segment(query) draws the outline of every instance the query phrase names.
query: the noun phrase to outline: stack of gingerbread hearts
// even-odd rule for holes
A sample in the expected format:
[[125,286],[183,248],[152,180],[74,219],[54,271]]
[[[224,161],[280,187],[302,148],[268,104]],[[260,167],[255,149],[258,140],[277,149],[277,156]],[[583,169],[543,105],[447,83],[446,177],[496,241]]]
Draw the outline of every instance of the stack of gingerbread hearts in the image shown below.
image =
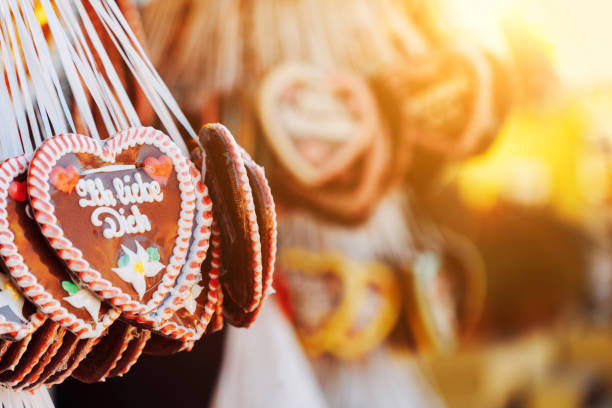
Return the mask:
[[263,171],[236,143],[231,134],[222,125],[205,126],[201,136],[203,162],[198,169],[165,134],[151,128],[132,128],[118,134],[101,144],[90,137],[66,133],[46,140],[29,160],[24,156],[7,159],[0,166],[0,384],[21,390],[58,383],[70,376],[89,383],[125,374],[143,353],[166,354],[188,349],[207,332],[221,329],[224,320],[241,327],[250,325],[255,319],[271,286],[276,250],[276,229],[274,203]]
[[279,66],[270,72],[261,85],[258,102],[260,125],[265,138],[269,160],[265,163],[273,169],[271,179],[275,192],[287,206],[306,208],[320,215],[337,220],[353,223],[366,219],[387,185],[387,178],[391,157],[389,136],[380,118],[375,100],[364,78],[350,72],[331,72],[311,66],[292,63]]

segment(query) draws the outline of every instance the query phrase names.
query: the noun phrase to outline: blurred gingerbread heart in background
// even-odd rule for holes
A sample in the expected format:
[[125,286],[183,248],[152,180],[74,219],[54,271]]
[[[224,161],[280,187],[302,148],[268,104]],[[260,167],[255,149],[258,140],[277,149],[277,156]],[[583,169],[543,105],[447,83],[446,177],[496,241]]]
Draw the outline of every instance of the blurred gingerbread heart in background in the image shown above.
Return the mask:
[[279,260],[284,277],[280,281],[286,283],[284,295],[289,299],[287,311],[296,325],[297,330],[306,349],[313,357],[329,354],[341,359],[351,360],[361,357],[380,345],[390,333],[399,317],[400,305],[397,282],[394,272],[387,266],[379,262],[357,262],[337,252],[318,253],[297,248],[287,248],[281,254]]
[[354,223],[364,219],[378,202],[377,197],[383,193],[388,183],[383,181],[388,174],[391,147],[385,125],[381,121],[376,103],[366,81],[353,72],[328,72],[310,65],[290,63],[277,67],[269,73],[260,88],[258,102],[260,126],[270,154],[271,181],[280,201],[291,206],[305,207],[322,216]]
[[318,187],[335,178],[348,169],[361,153],[372,144],[379,126],[376,114],[376,104],[365,82],[356,75],[348,72],[328,72],[309,65],[286,64],[273,69],[261,84],[258,103],[261,126],[266,140],[276,157],[297,181],[308,187]]

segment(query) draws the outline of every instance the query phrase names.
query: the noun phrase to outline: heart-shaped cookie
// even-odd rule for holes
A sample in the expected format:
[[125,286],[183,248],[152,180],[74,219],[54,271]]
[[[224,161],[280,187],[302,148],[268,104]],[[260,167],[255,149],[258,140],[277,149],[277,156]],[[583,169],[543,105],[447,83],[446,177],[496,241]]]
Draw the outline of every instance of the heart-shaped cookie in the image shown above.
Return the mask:
[[218,123],[204,126],[200,132],[200,142],[206,153],[206,165],[205,182],[210,190],[210,195],[213,202],[214,217],[221,231],[221,244],[223,255],[226,259],[221,283],[225,295],[230,298],[247,313],[255,310],[260,302],[262,294],[262,262],[259,229],[250,185],[242,154],[242,150],[228,130]]
[[348,258],[336,252],[318,253],[296,248],[286,248],[281,255],[281,263],[287,278],[291,308],[298,333],[305,347],[311,355],[330,353],[341,359],[352,359],[360,357],[376,347],[389,335],[399,316],[400,309],[399,294],[393,270],[386,265],[379,262],[359,262]]
[[[213,270],[215,274],[212,278],[203,266],[204,259],[213,257],[214,248],[209,248],[213,218],[212,213],[213,209],[207,186],[201,181],[201,174],[192,163],[190,169],[196,188],[196,212],[187,260],[180,273],[173,288],[150,318],[154,330],[172,338],[184,340],[200,338],[209,321],[216,298],[216,290],[218,286],[218,267]],[[220,245],[217,237],[216,248]]]
[[26,179],[29,162],[24,155],[4,161],[0,166],[0,242],[0,254],[7,269],[25,296],[29,299],[46,315],[80,337],[97,337],[120,315],[117,310],[102,303],[100,299],[88,290],[73,283],[65,265],[53,252],[32,216],[31,210],[25,198]]
[[355,224],[365,221],[379,202],[380,197],[389,186],[391,151],[389,134],[381,129],[371,148],[362,154],[359,159],[346,174],[350,180],[334,180],[317,188],[308,188],[280,169],[272,168],[271,182],[280,199],[292,206],[305,207],[321,216],[349,224]]
[[277,231],[275,206],[271,191],[265,176],[264,169],[257,165],[246,152],[243,152],[243,157],[253,196],[260,236],[262,259],[263,274],[262,278],[263,284],[263,288],[262,299],[258,307],[252,312],[246,313],[229,298],[226,298],[223,307],[223,312],[225,320],[232,325],[239,327],[249,327],[256,319],[263,305],[264,301],[272,290],[273,277],[276,259],[277,241]]
[[318,253],[299,248],[287,248],[280,253],[280,263],[288,283],[290,303],[293,311],[292,318],[296,326],[297,332],[307,351],[312,355],[318,355],[332,348],[344,335],[349,330],[355,314],[356,304],[356,295],[359,291],[356,280],[347,278],[348,271],[344,257],[337,252]]
[[[187,161],[178,148],[169,137],[154,129],[138,127],[126,130],[107,140],[102,146],[91,138],[73,134],[58,135],[45,141],[36,152],[32,160],[28,176],[28,191],[35,217],[43,234],[80,282],[121,310],[136,315],[144,315],[155,309],[162,301],[172,287],[186,258],[194,216],[195,204],[194,186]],[[78,169],[79,179],[72,191],[67,188],[72,184],[71,167]],[[171,172],[167,174],[167,160],[172,162]],[[49,176],[54,172],[63,176],[53,179]]]
[[356,318],[348,332],[344,336],[330,351],[335,357],[346,360],[350,360],[362,357],[382,343],[390,334],[398,320],[401,308],[400,303],[401,298],[395,273],[389,266],[380,262],[375,262],[360,263],[354,262],[351,268],[352,277],[360,280],[362,292],[358,306],[358,311]]
[[347,169],[351,164],[372,142],[378,128],[379,119],[374,98],[364,80],[358,76],[350,73],[328,73],[308,65],[287,64],[276,68],[265,79],[260,90],[258,102],[260,121],[267,141],[274,152],[276,157],[291,174],[304,185],[314,187],[321,185],[337,176]]
[[475,47],[462,43],[455,43],[412,62],[408,66],[396,67],[385,75],[381,90],[391,98],[389,110],[399,118],[400,137],[424,149],[445,157],[456,158],[472,154],[493,137],[500,122],[494,86],[494,78],[491,65],[483,51]]
[[408,277],[408,296],[406,296],[406,313],[415,341],[423,348],[438,351],[450,349],[470,335],[481,315],[486,291],[486,277],[483,260],[478,250],[472,242],[465,237],[449,230],[442,230],[443,239],[441,249],[423,251],[417,254],[412,265],[412,272]]
[[128,347],[129,344],[138,330],[134,327],[119,320],[117,320],[109,327],[108,331],[93,348],[86,358],[82,360],[77,368],[73,371],[72,376],[82,382],[91,384],[96,382],[103,381],[115,367]]
[[211,244],[207,251],[206,260],[202,263],[203,259],[198,261],[199,255],[195,257],[193,266],[199,265],[197,271],[190,268],[185,270],[185,275],[180,276],[177,280],[177,285],[183,285],[194,278],[189,278],[186,274],[193,274],[197,281],[191,283],[187,290],[167,297],[160,308],[160,312],[164,314],[165,323],[156,327],[155,331],[173,339],[185,342],[199,340],[205,332],[215,311],[215,307],[218,299],[221,247],[220,232],[217,226],[212,224]]
[[18,260],[10,257],[16,250],[9,227],[7,208],[9,201],[25,203],[27,198],[25,181],[14,181],[14,174],[27,171],[27,161],[23,156],[15,159],[9,159],[0,164],[0,203],[0,254],[3,260],[1,263],[3,267],[0,271],[0,338],[12,341],[18,341],[31,334],[44,323],[46,316],[36,310],[34,306],[24,298],[9,278],[8,272],[11,267],[6,265],[6,261],[10,259],[11,264],[18,263]]

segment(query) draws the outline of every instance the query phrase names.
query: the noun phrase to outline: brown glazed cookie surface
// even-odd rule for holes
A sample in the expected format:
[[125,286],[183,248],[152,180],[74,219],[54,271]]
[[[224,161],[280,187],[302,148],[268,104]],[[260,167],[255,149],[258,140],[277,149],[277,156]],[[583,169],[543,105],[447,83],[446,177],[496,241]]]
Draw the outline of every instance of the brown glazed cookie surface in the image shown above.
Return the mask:
[[131,340],[135,329],[131,326],[117,319],[109,328],[107,333],[72,373],[72,376],[78,380],[85,383],[94,383],[102,380],[121,358],[126,346]]
[[171,339],[157,334],[153,333],[144,348],[143,353],[150,355],[167,355],[174,354],[182,350],[185,345],[183,341]]
[[[150,231],[139,235],[134,234],[108,238],[103,235],[104,229],[87,221],[95,219],[106,222],[105,217],[114,217],[115,213],[106,212],[94,215],[94,211],[102,207],[87,206],[82,208],[78,203],[86,194],[86,185],[100,180],[103,189],[113,191],[118,180],[125,187],[135,184],[142,186],[155,182],[146,172],[142,163],[146,158],[164,156],[159,150],[138,146],[126,150],[114,163],[118,165],[137,165],[135,169],[95,173],[81,177],[83,189],[79,190],[77,185],[74,191],[68,194],[54,187],[51,192],[51,201],[55,206],[55,212],[65,236],[86,254],[88,262],[98,271],[111,271],[119,266],[118,261],[122,255],[135,256],[139,255],[138,245],[146,251],[151,248],[157,251],[159,258],[158,262],[163,265],[167,264],[171,255],[178,228],[177,223],[180,210],[180,194],[176,173],[172,169],[161,191],[163,201],[144,202],[138,205],[136,213],[133,205],[119,202],[112,208],[118,212],[117,219],[113,222],[119,222],[118,216],[122,214],[146,214],[150,223]],[[67,154],[57,162],[57,166],[64,168],[72,166],[81,172],[89,170],[100,165],[91,157],[74,154]],[[155,287],[161,282],[162,274],[145,277],[146,286],[140,301],[146,302],[151,299]],[[138,297],[139,294],[133,285],[116,275],[109,275],[113,284],[132,297]],[[120,228],[118,224],[106,224]],[[73,222],[77,219],[83,222]]]
[[255,310],[261,300],[262,279],[261,252],[258,227],[254,209],[253,198],[240,148],[227,129],[220,125],[207,125],[200,131],[200,141],[206,152],[206,180],[213,203],[214,217],[221,230],[221,246],[224,257],[228,260],[225,264],[225,274],[220,278],[225,294],[247,313]]

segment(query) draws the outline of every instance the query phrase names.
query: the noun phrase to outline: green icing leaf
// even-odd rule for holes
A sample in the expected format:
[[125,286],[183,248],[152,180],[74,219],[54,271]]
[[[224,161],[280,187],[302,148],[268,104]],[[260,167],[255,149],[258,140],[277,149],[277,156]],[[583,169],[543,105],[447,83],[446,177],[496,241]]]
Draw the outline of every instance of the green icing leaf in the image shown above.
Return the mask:
[[129,263],[130,259],[129,255],[126,254],[122,254],[118,260],[118,265],[120,268],[123,267],[127,266]]
[[67,281],[62,281],[62,286],[67,293],[71,296],[75,294],[79,291],[79,287],[75,284],[73,282]]
[[160,260],[160,256],[157,248],[153,247],[150,247],[146,250],[149,256],[149,261],[158,261]]

